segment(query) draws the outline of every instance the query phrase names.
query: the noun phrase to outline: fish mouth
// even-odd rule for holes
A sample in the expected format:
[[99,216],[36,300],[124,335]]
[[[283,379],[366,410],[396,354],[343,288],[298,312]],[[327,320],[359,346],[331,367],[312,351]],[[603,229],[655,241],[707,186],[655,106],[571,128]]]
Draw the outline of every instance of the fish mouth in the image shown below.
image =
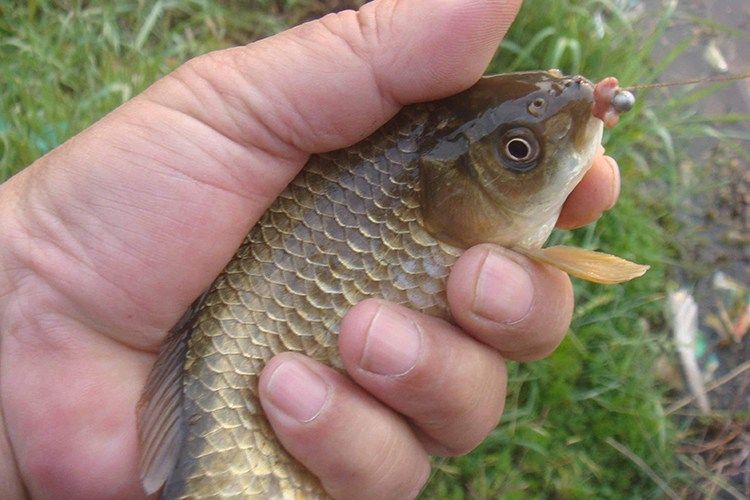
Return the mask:
[[563,112],[568,113],[574,123],[580,127],[586,124],[592,113],[594,105],[594,94],[595,86],[591,81],[580,75],[573,75],[560,78],[556,78],[552,81],[547,83],[547,92],[553,105],[546,111],[548,116]]
[[578,150],[584,148],[591,135],[589,129],[590,122],[594,118],[592,113],[594,105],[594,93],[595,85],[589,80],[581,75],[577,75],[563,78],[559,84],[562,88],[560,97],[565,99],[567,111],[569,113],[573,123],[578,125],[574,128],[572,140]]
[[557,97],[564,97],[571,99],[585,99],[589,98],[593,101],[594,84],[582,75],[573,75],[569,76],[564,76],[559,78],[555,77],[550,83],[549,93]]

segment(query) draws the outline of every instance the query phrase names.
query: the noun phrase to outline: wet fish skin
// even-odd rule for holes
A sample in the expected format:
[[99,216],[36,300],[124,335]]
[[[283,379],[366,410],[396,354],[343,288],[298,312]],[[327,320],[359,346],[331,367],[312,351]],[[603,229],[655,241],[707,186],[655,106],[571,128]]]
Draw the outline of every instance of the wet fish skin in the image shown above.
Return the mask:
[[[350,306],[374,296],[450,320],[444,286],[451,266],[467,246],[487,241],[505,245],[541,246],[551,230],[565,198],[590,163],[601,136],[601,123],[591,116],[593,88],[588,81],[545,71],[485,78],[472,88],[449,99],[407,107],[374,135],[352,147],[314,157],[261,218],[224,271],[173,332],[161,352],[139,407],[144,487],[153,492],[165,482],[163,498],[326,498],[319,481],[281,447],[263,413],[257,395],[257,379],[266,362],[279,352],[296,351],[340,369],[342,365],[336,347],[339,322]],[[509,157],[510,140],[513,152],[521,154],[527,144],[534,158]]]

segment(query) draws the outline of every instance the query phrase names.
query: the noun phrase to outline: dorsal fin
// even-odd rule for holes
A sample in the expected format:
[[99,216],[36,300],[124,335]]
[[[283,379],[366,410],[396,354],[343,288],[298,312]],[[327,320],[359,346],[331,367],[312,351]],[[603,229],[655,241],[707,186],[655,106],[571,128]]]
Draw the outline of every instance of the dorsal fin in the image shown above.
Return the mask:
[[143,487],[147,494],[152,494],[162,487],[175,467],[185,434],[182,410],[183,395],[182,374],[187,348],[187,341],[191,330],[193,316],[205,296],[205,292],[189,309],[171,330],[160,350],[157,360],[147,380],[145,388],[137,407],[137,419],[140,448],[139,471]]
[[634,263],[613,255],[569,246],[553,246],[546,248],[537,249],[523,248],[512,248],[516,251],[534,260],[551,265],[571,275],[585,280],[603,284],[612,284],[621,283],[642,276],[650,267]]

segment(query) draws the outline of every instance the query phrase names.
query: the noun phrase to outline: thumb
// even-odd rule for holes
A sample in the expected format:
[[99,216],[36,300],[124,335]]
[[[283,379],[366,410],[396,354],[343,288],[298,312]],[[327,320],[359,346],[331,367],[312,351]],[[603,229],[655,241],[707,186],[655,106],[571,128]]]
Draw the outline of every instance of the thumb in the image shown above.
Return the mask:
[[[249,45],[207,54],[188,62],[83,133],[51,153],[11,181],[9,188],[24,192],[14,197],[25,220],[16,226],[42,234],[50,244],[37,260],[27,247],[15,249],[57,289],[64,289],[80,314],[82,308],[100,330],[129,335],[167,328],[223,267],[256,220],[305,163],[309,154],[343,147],[367,136],[396,113],[402,104],[444,97],[472,85],[481,75],[518,9],[520,0],[375,0],[358,10],[333,14]],[[70,253],[85,257],[85,265],[70,265]]]

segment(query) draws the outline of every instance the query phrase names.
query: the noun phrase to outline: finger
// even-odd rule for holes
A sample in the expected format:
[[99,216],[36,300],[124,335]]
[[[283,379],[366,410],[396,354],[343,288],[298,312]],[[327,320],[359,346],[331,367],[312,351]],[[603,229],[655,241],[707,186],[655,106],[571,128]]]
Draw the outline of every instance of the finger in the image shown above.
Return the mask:
[[454,321],[477,339],[497,349],[504,357],[516,360],[528,360],[540,358],[552,352],[561,341],[570,324],[573,306],[572,286],[566,274],[550,266],[539,264],[508,250],[492,245],[485,244],[472,247],[463,254],[452,268],[448,281],[447,293],[450,308]]
[[492,0],[375,0],[356,13],[350,11],[331,15],[244,47],[217,52],[194,59],[10,181],[17,203],[13,213],[24,219],[10,225],[31,234],[33,238],[8,238],[8,252],[46,278],[52,288],[64,290],[74,311],[69,314],[86,318],[89,325],[139,349],[156,349],[164,333],[221,270],[256,220],[303,166],[310,153],[344,147],[364,137],[388,120],[403,103],[432,99],[464,89],[479,78],[518,9],[520,1]]
[[345,377],[334,370],[298,354],[284,353],[272,359],[261,374],[259,388],[262,406],[278,437],[288,451],[320,479],[326,491],[335,498],[414,498],[429,477],[430,468],[429,459],[421,445],[403,419],[368,395]]
[[428,439],[422,440],[431,455],[455,455],[467,453],[477,446],[498,423],[503,409],[506,391],[506,373],[504,361],[496,351],[466,335],[454,326],[436,318],[420,314],[403,307],[377,300],[367,300],[355,306],[342,321],[339,345],[344,364],[353,380],[385,404],[410,419],[413,424]]
[[605,211],[613,207],[619,195],[620,187],[620,178],[619,171],[616,161],[609,156],[599,155],[594,159],[592,166],[581,181],[569,196],[564,204],[559,218],[556,225],[561,228],[573,228],[585,225],[595,220]]

